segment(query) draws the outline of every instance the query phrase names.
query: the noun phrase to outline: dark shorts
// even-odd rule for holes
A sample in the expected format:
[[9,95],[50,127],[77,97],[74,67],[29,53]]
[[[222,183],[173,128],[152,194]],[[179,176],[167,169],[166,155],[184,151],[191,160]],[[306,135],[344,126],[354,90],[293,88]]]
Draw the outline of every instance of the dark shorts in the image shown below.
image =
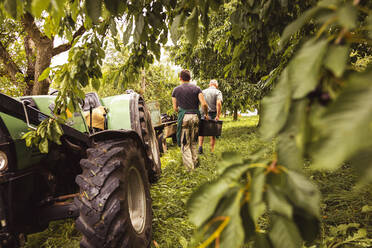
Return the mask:
[[208,112],[208,115],[212,120],[216,118],[217,112]]

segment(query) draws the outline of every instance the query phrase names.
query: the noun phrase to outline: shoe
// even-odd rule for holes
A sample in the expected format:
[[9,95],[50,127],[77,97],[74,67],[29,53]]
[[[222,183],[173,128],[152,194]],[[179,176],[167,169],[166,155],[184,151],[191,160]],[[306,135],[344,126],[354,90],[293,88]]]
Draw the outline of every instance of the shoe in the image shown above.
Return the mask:
[[199,146],[198,152],[200,153],[198,154],[203,154],[203,150],[202,146]]

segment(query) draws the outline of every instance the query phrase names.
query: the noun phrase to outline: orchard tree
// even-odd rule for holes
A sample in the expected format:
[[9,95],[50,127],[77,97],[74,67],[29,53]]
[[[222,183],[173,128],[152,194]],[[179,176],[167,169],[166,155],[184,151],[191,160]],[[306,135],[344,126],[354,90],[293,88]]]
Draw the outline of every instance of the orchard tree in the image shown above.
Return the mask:
[[[36,19],[30,12],[18,13],[16,8],[17,6],[17,1],[5,1],[3,8],[0,8],[0,23],[2,31],[0,38],[0,56],[2,75],[3,78],[7,78],[14,86],[18,86],[24,82],[24,94],[47,94],[50,83],[49,79],[38,80],[43,71],[50,66],[52,57],[69,50],[77,37],[84,33],[85,27],[76,23],[78,17],[71,15],[71,11],[67,17],[58,16],[58,18],[53,18],[49,15],[42,16],[40,10],[40,2],[36,2],[32,5],[28,2],[22,3],[29,8],[34,10],[35,16],[40,18]],[[54,37],[59,34],[61,38],[65,38],[66,42],[58,46],[54,46]],[[9,18],[8,14],[4,10],[4,6],[15,19],[15,20]],[[63,8],[63,5],[55,7]]]
[[236,121],[238,112],[259,107],[259,102],[270,90],[272,84],[292,54],[298,39],[294,39],[282,52],[278,48],[279,37],[286,24],[295,18],[301,10],[306,9],[311,1],[303,1],[299,3],[288,3],[284,1],[227,1],[217,11],[209,14],[208,26],[200,30],[200,38],[194,47],[187,37],[187,32],[178,42],[172,50],[175,61],[183,67],[190,68],[194,76],[202,80],[216,78],[221,82],[219,86],[224,96],[224,108],[232,112]]
[[[146,101],[151,101],[155,100],[159,102],[161,113],[173,114],[172,108],[171,93],[174,88],[179,85],[179,80],[177,75],[169,60],[149,65],[147,69],[142,69],[141,73],[136,80],[129,82],[125,82],[125,77],[123,73],[123,69],[129,57],[129,51],[122,45],[120,50],[110,48],[106,49],[106,53],[110,54],[106,59],[102,67],[102,78],[99,83],[101,86],[96,92],[102,97],[103,97],[121,94],[125,93],[129,88],[143,95]],[[96,91],[90,84],[84,90],[85,92]]]

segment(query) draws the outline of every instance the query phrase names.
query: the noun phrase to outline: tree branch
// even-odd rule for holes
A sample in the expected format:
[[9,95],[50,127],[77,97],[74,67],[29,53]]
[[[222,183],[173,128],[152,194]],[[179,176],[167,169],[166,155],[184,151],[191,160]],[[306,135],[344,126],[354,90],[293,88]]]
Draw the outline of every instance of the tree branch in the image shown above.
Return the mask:
[[34,80],[35,66],[35,58],[34,60],[35,53],[34,49],[31,47],[33,46],[31,37],[28,34],[24,39],[24,45],[26,54],[27,64],[27,72],[26,70],[27,78]]
[[3,63],[7,72],[14,84],[17,84],[16,75],[18,73],[22,73],[22,72],[18,66],[15,63],[6,49],[0,41],[0,59]]
[[36,25],[34,21],[34,17],[28,12],[27,12],[23,15],[22,22],[23,24],[26,32],[31,38],[35,43],[41,43],[44,38],[45,40],[45,36],[44,36]]
[[53,49],[53,56],[54,56],[61,53],[66,51],[70,49],[71,48],[73,43],[77,37],[83,34],[86,30],[83,24],[74,34],[72,39],[71,42],[63,44]]

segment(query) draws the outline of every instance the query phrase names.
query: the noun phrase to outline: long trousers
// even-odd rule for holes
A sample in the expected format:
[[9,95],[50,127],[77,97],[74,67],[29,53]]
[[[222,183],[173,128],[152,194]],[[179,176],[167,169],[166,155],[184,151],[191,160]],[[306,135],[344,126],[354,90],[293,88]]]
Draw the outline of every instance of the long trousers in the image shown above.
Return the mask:
[[183,163],[187,170],[190,171],[194,169],[198,161],[197,148],[197,143],[199,124],[199,119],[197,114],[185,114],[184,119],[183,117],[181,136],[181,147]]

